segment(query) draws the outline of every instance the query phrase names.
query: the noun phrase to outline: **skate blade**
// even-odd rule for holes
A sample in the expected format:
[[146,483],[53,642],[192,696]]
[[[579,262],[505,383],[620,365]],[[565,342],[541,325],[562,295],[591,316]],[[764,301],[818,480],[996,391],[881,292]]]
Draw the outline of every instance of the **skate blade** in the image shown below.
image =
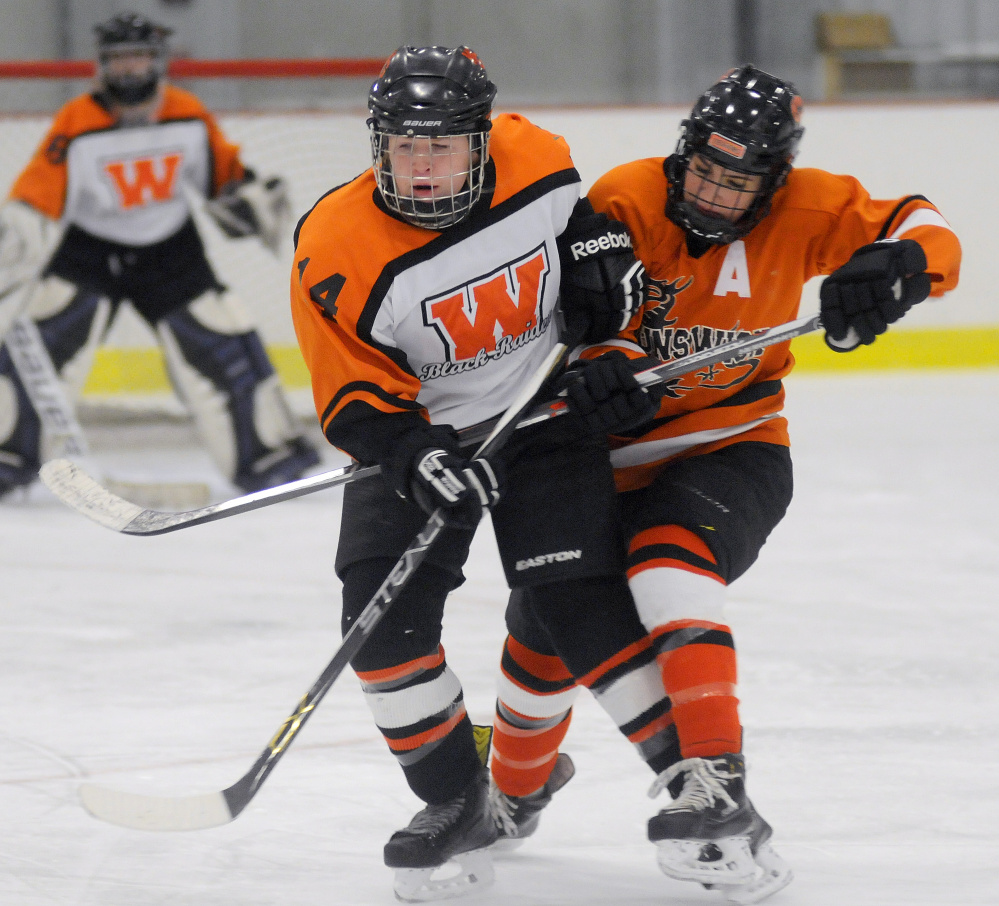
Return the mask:
[[394,891],[397,899],[404,902],[429,902],[462,896],[474,889],[482,889],[491,885],[496,878],[490,856],[484,848],[455,855],[452,860],[439,867],[414,869],[396,868],[394,883]]
[[[738,885],[750,881],[757,875],[758,867],[751,851],[748,836],[734,836],[710,842],[691,840],[668,839],[657,841],[657,862],[662,872],[673,879],[699,882],[705,885]],[[709,847],[717,852],[709,858],[705,858],[704,851]]]
[[522,847],[527,838],[521,837],[511,837],[501,836],[489,848],[490,852],[496,854],[504,854],[512,852]]
[[737,885],[716,884],[712,886],[726,897],[727,901],[742,906],[750,906],[767,898],[790,884],[794,877],[789,865],[775,852],[769,844],[763,844],[755,856],[757,867],[757,875],[746,883]]

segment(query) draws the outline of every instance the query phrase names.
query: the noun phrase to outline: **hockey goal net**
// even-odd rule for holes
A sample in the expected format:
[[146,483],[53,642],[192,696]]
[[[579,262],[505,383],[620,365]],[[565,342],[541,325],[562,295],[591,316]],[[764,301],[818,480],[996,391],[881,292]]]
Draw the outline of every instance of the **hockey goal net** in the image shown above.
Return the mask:
[[[214,113],[228,137],[239,145],[244,162],[262,176],[282,175],[288,183],[295,221],[324,193],[371,166],[364,105],[368,86],[381,67],[379,60],[173,60],[170,67],[170,80],[196,93]],[[216,273],[245,303],[298,410],[304,415],[311,411],[307,376],[298,351],[289,314],[288,291],[293,251],[290,231],[275,256],[254,239],[228,240],[211,220],[197,210],[195,214]],[[71,97],[89,90],[95,67],[88,61],[0,62],[0,182],[3,198],[43,137],[56,110]],[[177,412],[154,338],[144,323],[125,307],[100,351],[84,392],[83,411],[149,414]]]

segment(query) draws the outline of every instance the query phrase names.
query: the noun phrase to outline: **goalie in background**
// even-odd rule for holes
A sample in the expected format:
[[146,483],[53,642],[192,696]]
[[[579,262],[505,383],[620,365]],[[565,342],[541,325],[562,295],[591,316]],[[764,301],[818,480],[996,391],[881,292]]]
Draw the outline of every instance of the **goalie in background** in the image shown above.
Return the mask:
[[[223,475],[248,493],[295,479],[320,461],[295,422],[274,369],[242,305],[215,276],[192,216],[191,196],[206,198],[206,209],[229,236],[257,236],[272,252],[290,227],[290,207],[281,178],[257,179],[196,96],[165,82],[168,29],[132,13],[122,13],[97,26],[98,76],[94,92],[75,97],[57,112],[47,134],[0,209],[0,331],[22,312],[35,321],[57,372],[72,399],[79,398],[97,348],[126,300],[151,327],[163,351],[172,387],[194,416],[197,429]],[[43,457],[41,425],[6,349],[0,350],[0,496],[35,479]]]

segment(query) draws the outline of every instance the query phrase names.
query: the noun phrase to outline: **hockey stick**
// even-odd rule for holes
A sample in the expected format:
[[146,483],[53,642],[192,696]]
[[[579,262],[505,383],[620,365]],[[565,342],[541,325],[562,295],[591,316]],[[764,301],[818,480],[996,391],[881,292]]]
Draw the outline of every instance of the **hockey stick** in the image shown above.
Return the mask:
[[[21,315],[13,321],[4,339],[14,367],[24,387],[31,405],[37,414],[49,443],[54,443],[62,456],[71,456],[91,467],[92,459],[86,437],[63,387],[37,325],[28,315]],[[151,505],[161,505],[165,503],[192,504],[205,502],[210,492],[205,483],[127,482],[106,477],[105,482],[116,490],[126,490]]]
[[45,432],[52,438],[59,441],[64,455],[86,458],[90,455],[84,434],[71,405],[63,390],[50,357],[35,323],[29,316],[22,315],[13,321],[5,340],[11,359]]
[[[446,525],[438,508],[429,518],[424,528],[409,545],[348,632],[330,662],[290,716],[284,722],[248,772],[234,784],[223,791],[184,797],[154,797],[117,791],[93,784],[81,785],[80,796],[84,807],[97,818],[129,828],[151,830],[193,830],[209,828],[231,822],[248,805],[301,728],[354,655],[358,652],[424,559]],[[559,365],[568,351],[566,346],[557,344],[475,453],[475,458],[488,458],[507,440],[547,379]]]
[[[801,318],[767,330],[701,350],[679,359],[674,359],[636,374],[636,378],[642,386],[649,386],[667,381],[695,371],[702,367],[720,363],[736,362],[755,356],[765,348],[822,329],[821,317],[816,315]],[[537,406],[517,424],[517,429],[529,426],[566,413],[567,409],[564,399],[559,397]],[[479,440],[492,428],[492,422],[488,421],[471,427],[461,432],[462,441],[471,443]]]
[[[168,513],[141,507],[122,498],[103,487],[82,469],[65,460],[52,460],[41,468],[42,480],[62,502],[104,526],[118,532],[137,535],[157,535],[229,517],[379,473],[378,466],[349,466],[201,508],[177,513]],[[672,379],[704,366],[751,356],[766,347],[821,329],[820,319],[815,316],[799,319],[763,332],[712,347],[642,372],[638,377],[642,384],[651,384]],[[539,405],[516,424],[518,429],[563,414],[566,410],[564,399],[557,398]],[[488,435],[496,422],[487,422],[480,425],[471,426],[459,432],[463,444],[479,442]]]

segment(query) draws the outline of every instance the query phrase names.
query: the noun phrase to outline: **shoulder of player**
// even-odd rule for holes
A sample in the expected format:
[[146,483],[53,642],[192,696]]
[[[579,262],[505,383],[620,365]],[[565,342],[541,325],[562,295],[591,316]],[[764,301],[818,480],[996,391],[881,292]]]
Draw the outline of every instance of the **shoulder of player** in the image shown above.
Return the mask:
[[[793,168],[785,185],[775,195],[771,213],[775,217],[802,215],[812,213],[837,219],[851,209],[862,209],[873,202],[865,187],[856,177],[845,174],[835,174],[816,168]],[[911,195],[895,199],[884,199],[874,200],[875,204],[907,202],[915,207],[935,208],[931,202],[919,196]]]
[[542,149],[553,148],[557,149],[554,153],[568,154],[568,145],[563,136],[549,131],[536,124],[523,114],[512,112],[506,112],[495,115],[491,121],[491,134],[494,138],[500,136],[504,139],[517,142],[538,143]]
[[[310,285],[335,273],[352,276],[351,285],[356,291],[360,284],[372,283],[390,261],[413,246],[409,233],[416,230],[388,217],[374,204],[373,197],[375,182],[369,170],[354,179],[332,189],[320,198],[300,220],[295,231],[295,254],[304,284]],[[421,238],[425,232],[427,239],[436,234],[420,231],[416,235]]]
[[87,93],[73,98],[64,104],[56,113],[51,121],[50,132],[56,132],[70,140],[85,133],[106,130],[115,127],[115,120],[105,107],[101,105],[93,94]]
[[837,214],[850,204],[853,199],[866,195],[866,191],[855,177],[844,174],[835,174],[816,168],[801,168],[795,167],[791,171],[784,186],[775,195],[773,209],[808,210],[831,214]]
[[636,206],[652,205],[660,211],[665,202],[667,191],[667,181],[663,167],[665,160],[664,156],[636,160],[616,166],[598,178],[590,189],[587,194],[596,209],[602,210],[613,201],[620,203],[627,202]]
[[373,211],[377,211],[373,202],[375,183],[371,170],[366,170],[353,179],[332,188],[325,192],[300,219],[296,231],[296,240],[300,242],[313,236],[333,236],[339,239],[349,240],[352,236],[360,238]]
[[159,114],[159,119],[180,119],[203,118],[212,116],[202,101],[194,93],[167,82],[164,86],[164,95]]
[[536,125],[520,114],[506,113],[494,117],[490,134],[490,155],[496,163],[498,176],[523,174],[525,178],[536,179],[558,172],[575,172],[569,147],[565,139]]

